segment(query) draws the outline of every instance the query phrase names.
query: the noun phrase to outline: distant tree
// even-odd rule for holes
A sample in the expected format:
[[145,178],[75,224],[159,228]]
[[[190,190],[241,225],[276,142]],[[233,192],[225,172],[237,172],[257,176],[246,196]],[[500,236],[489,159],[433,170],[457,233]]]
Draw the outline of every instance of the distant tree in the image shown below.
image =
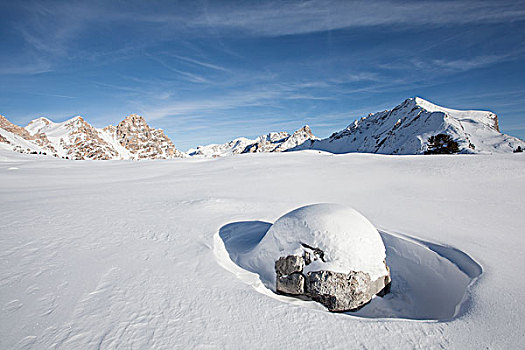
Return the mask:
[[434,136],[430,136],[428,140],[427,151],[425,151],[425,154],[453,154],[459,152],[459,147],[457,142],[452,139],[449,135],[445,134],[439,134]]
[[521,146],[519,146],[512,152],[516,153],[520,153],[524,151],[523,150]]

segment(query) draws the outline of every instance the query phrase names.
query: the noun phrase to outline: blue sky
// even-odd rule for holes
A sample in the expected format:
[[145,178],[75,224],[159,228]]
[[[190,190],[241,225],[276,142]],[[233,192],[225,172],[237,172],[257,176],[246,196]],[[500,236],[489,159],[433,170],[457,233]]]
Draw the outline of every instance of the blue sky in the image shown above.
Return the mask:
[[0,2],[0,113],[15,123],[24,125],[36,117],[45,116],[55,121],[62,121],[80,114],[96,127],[117,123],[130,113],[142,114],[151,126],[163,128],[181,150],[201,144],[222,143],[240,136],[253,137],[272,131],[293,131],[308,123],[317,136],[325,137],[366,114],[394,107],[408,97],[419,96],[449,108],[490,110],[498,114],[503,132],[525,139],[525,1],[515,1],[266,1],[5,1]]

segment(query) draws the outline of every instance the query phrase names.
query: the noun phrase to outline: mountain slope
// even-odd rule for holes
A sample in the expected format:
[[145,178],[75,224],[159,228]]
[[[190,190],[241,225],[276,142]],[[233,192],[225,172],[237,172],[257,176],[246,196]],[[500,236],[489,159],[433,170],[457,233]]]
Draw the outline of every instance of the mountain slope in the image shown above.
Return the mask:
[[0,115],[0,148],[11,150],[21,153],[44,153],[47,151],[41,145],[45,139],[45,135],[39,134],[31,135],[27,130],[8,121],[4,116]]
[[356,121],[343,130],[335,133],[325,139],[305,143],[292,150],[311,149],[325,150],[334,153],[360,152],[365,153],[396,154],[421,154],[426,151],[429,137],[438,134],[448,134],[457,142],[461,153],[498,153],[511,152],[519,146],[524,147],[525,142],[517,138],[500,133],[497,116],[493,112],[483,111],[463,111],[450,109],[438,106],[420,98],[416,97],[408,99],[393,109],[371,114]]
[[308,125],[298,130],[291,135],[286,132],[271,132],[265,135],[260,136],[253,140],[245,138],[238,138],[224,144],[213,144],[205,146],[199,146],[195,149],[188,150],[188,156],[198,156],[215,157],[246,153],[277,152],[283,152],[302,144],[308,140],[317,140],[318,138],[313,135]]
[[97,160],[106,160],[118,158],[119,154],[111,145],[102,139],[100,132],[88,123],[82,117],[78,116],[61,123],[56,123],[44,118],[40,118],[30,122],[26,129],[31,135],[44,134],[50,143],[43,146],[48,148],[55,147],[57,156],[78,160],[90,159]]

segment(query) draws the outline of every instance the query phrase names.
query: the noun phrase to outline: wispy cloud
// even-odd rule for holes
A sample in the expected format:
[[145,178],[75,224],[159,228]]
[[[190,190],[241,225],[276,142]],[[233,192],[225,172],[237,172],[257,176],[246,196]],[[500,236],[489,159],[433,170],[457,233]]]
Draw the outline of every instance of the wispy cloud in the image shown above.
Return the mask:
[[280,92],[270,90],[266,91],[249,91],[232,93],[226,96],[212,97],[193,100],[171,101],[171,103],[162,105],[147,105],[139,104],[137,107],[147,115],[149,120],[161,119],[166,117],[181,116],[192,116],[193,119],[196,115],[206,113],[234,109],[239,107],[258,106],[264,105],[269,106],[269,101],[280,96]]
[[186,80],[193,83],[204,83],[208,82],[208,79],[200,75],[185,71],[176,68],[169,64],[165,62],[161,59],[152,55],[148,54],[147,56],[172,72],[176,73],[182,77]]
[[485,67],[512,59],[509,55],[489,55],[487,56],[481,56],[469,58],[459,59],[454,59],[450,60],[442,59],[433,60],[431,64],[436,66],[442,68],[448,69],[456,71],[466,71],[479,68]]
[[216,70],[220,71],[227,72],[230,70],[226,68],[218,65],[206,62],[192,58],[179,55],[171,55],[174,57],[180,60],[194,64],[199,66]]
[[313,0],[309,1],[250,3],[248,5],[227,7],[222,6],[210,7],[206,14],[189,20],[189,25],[200,27],[209,26],[218,29],[231,29],[242,30],[251,34],[269,36],[300,34],[348,28],[389,25],[403,25],[407,26],[484,23],[498,23],[509,21],[523,20],[525,16],[525,10],[523,1],[423,1],[340,1]]

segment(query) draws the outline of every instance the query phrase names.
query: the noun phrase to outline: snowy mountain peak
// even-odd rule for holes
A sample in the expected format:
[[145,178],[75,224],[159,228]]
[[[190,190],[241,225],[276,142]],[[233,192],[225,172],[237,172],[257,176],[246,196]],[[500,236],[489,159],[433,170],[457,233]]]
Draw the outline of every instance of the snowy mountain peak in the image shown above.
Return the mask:
[[413,97],[406,100],[393,109],[371,114],[355,121],[342,131],[334,133],[328,138],[303,144],[293,149],[317,149],[337,153],[359,152],[366,153],[397,154],[423,154],[427,149],[429,137],[441,134],[448,135],[457,142],[461,153],[474,153],[511,152],[519,146],[523,147],[525,144],[522,140],[499,133],[498,117],[493,113],[488,111],[466,110],[458,110],[442,107],[418,97]]
[[43,127],[53,123],[52,121],[44,117],[40,117],[38,118],[33,120],[24,128],[27,130],[31,133],[33,134],[34,133],[33,131],[37,130]]

